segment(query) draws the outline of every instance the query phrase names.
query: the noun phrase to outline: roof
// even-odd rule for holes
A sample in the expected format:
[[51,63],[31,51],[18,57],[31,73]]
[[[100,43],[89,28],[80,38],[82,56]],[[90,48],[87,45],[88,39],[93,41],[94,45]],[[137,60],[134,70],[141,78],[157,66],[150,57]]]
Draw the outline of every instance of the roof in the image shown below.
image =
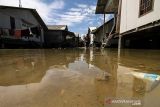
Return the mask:
[[75,37],[76,36],[74,32],[71,32],[69,31],[67,32],[70,37]]
[[68,29],[67,25],[49,25],[47,26],[49,30],[68,30]]
[[95,29],[96,31],[96,27],[88,27],[88,33],[86,34],[89,34],[93,32]]
[[91,32],[96,29],[96,27],[90,27],[88,28]]
[[114,18],[111,19],[106,22],[104,22],[106,23],[102,25],[92,32],[93,34],[97,32],[102,28],[103,28],[103,26],[111,22],[112,21],[114,21]]
[[96,12],[94,13],[99,14],[111,14],[116,12],[117,10],[118,12],[118,8],[119,0],[98,0],[96,10]]
[[47,26],[46,25],[36,10],[37,9],[26,8],[18,7],[8,6],[0,5],[0,9],[10,8],[13,9],[25,10],[29,10],[32,14],[37,20],[43,28],[45,30],[47,30]]

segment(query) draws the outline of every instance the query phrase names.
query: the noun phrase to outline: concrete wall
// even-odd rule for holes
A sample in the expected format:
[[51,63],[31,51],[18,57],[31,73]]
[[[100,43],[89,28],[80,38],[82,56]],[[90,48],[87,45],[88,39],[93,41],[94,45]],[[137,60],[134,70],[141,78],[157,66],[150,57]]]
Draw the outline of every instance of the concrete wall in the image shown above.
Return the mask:
[[125,32],[136,28],[147,24],[160,19],[160,0],[154,0],[154,2],[153,11],[152,11],[147,14],[143,16],[139,17],[139,10],[140,4],[140,0],[122,0],[122,7],[121,14],[121,18],[120,33],[124,33]]

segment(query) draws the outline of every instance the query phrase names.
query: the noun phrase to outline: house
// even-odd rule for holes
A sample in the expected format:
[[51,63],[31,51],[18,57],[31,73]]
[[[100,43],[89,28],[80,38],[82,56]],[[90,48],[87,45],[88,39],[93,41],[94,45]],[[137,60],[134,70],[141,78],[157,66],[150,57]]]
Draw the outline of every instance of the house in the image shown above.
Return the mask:
[[121,14],[120,21],[121,23],[120,28],[120,32],[122,47],[127,48],[160,48],[160,26],[160,1],[158,0],[136,0],[128,2],[126,1],[128,0],[122,0],[121,3]]
[[0,6],[0,47],[3,48],[23,47],[31,48],[36,47],[42,47],[44,43],[44,31],[48,29],[47,28],[45,24],[35,9],[25,8],[14,7],[8,6]]
[[104,22],[103,26],[105,23],[106,21],[106,14],[112,14],[113,16],[113,21],[112,30],[111,28],[110,32],[106,32],[108,33],[108,36],[106,36],[105,27],[104,25],[103,27],[103,30],[104,28],[103,33],[104,37],[107,37],[105,38],[104,38],[104,42],[102,44],[103,47],[110,46],[112,45],[112,41],[115,46],[117,44],[118,46],[118,36],[117,38],[118,32],[117,34],[118,22],[117,24],[118,20],[117,21],[118,17],[118,6],[119,2],[118,1],[120,0],[98,0],[96,10],[96,12],[94,13],[99,14],[103,14],[104,16]]
[[74,47],[75,43],[74,45],[75,41],[75,34],[72,32],[68,31],[68,26],[66,25],[48,25],[48,27],[47,25],[48,29],[45,33],[45,46],[48,48],[53,48],[68,47]]
[[[114,19],[113,18],[109,20],[110,21],[104,22],[106,23],[102,25],[95,30],[93,31],[94,37],[94,44],[96,47],[100,47],[103,45],[101,44],[105,42],[105,37],[106,39],[109,35],[112,29],[113,23],[114,23]],[[112,45],[112,47],[116,47],[117,45],[117,41],[113,41],[115,40],[113,38],[110,42],[110,44],[108,43],[107,45],[111,47]],[[102,33],[105,32],[105,35]]]
[[88,27],[88,32],[85,38],[86,43],[86,47],[92,46],[94,41],[94,36],[92,32],[97,29],[95,28],[97,27]]
[[115,14],[116,24],[116,36],[114,36],[119,38],[119,46],[122,48],[160,48],[160,42],[159,44],[160,36],[160,30],[159,32],[160,24],[160,5],[159,7],[160,1],[158,0],[98,0],[96,11],[97,14]]
[[[85,47],[85,41],[83,40],[84,37],[82,37],[82,35],[79,34],[79,33],[76,34],[76,44],[77,44],[77,47]],[[84,35],[83,36],[84,36]]]
[[75,33],[70,31],[69,30],[66,37],[65,46],[66,47],[70,48],[77,47],[78,47],[79,43],[77,40],[78,40]]

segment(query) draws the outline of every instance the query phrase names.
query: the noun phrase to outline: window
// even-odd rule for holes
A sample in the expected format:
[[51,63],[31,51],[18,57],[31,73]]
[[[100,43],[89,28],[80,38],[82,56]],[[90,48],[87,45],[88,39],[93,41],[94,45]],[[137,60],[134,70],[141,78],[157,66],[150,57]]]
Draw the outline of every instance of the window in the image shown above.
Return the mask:
[[153,0],[140,0],[140,16],[141,16],[149,12],[153,9]]

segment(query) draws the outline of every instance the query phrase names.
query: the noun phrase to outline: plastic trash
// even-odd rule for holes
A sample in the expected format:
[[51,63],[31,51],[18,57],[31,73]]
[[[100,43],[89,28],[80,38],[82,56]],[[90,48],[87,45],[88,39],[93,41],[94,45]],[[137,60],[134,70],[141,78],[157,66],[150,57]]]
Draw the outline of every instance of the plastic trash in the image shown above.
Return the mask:
[[[131,72],[130,74],[137,78],[144,80],[146,83],[146,91],[149,92],[151,91],[159,85],[160,81],[160,75],[154,74],[145,73],[135,72]],[[148,81],[145,81],[146,80]]]
[[132,75],[138,78],[143,79],[150,80],[151,81],[155,81],[155,80],[159,81],[160,79],[160,75],[154,74],[143,73],[137,72],[131,72]]
[[159,76],[160,78],[160,76],[156,74],[146,74],[148,73],[144,74],[144,78],[150,80],[155,81],[156,80],[160,80]]

